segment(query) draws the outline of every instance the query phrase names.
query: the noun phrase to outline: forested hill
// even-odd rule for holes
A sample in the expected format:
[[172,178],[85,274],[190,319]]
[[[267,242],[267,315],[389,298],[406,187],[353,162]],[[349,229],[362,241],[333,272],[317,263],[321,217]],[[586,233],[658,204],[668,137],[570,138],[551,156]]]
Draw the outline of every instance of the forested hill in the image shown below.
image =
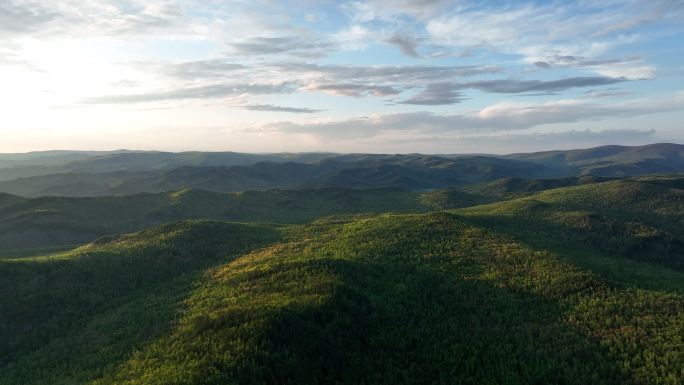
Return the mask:
[[248,222],[303,223],[323,216],[368,213],[424,211],[429,209],[429,202],[422,203],[418,194],[398,189],[377,189],[361,190],[339,189],[275,190],[235,193],[219,193],[201,190],[185,190],[173,192],[109,197],[82,198],[50,197],[28,199],[0,193],[0,250],[9,250],[69,245],[92,241],[100,236],[137,231],[145,227],[182,219],[217,219]]
[[501,159],[494,157],[471,157],[451,159],[420,155],[408,156],[364,157],[359,160],[345,159],[328,159],[311,163],[285,162],[262,162],[246,166],[191,166],[149,171],[120,171],[97,173],[82,173],[76,172],[21,178],[0,182],[0,191],[28,197],[45,196],[91,196],[122,195],[146,192],[162,192],[190,188],[204,189],[220,192],[236,192],[250,190],[317,188],[335,187],[340,188],[375,188],[392,187],[413,190],[423,190],[459,186],[511,176],[530,178],[553,177],[555,172],[545,167],[522,161]]
[[[479,226],[472,216],[443,213],[370,216],[316,221],[309,225],[284,228],[195,221],[177,223],[94,244],[61,255],[0,261],[0,330],[5,337],[0,342],[0,384],[274,384],[364,383],[369,384],[455,383],[668,384],[681,384],[684,358],[684,273],[656,266],[643,270],[638,282],[629,282],[619,275],[630,270],[634,261],[611,258],[613,277],[577,264],[563,253],[517,240],[498,229]],[[593,253],[594,247],[586,244],[584,251]]]
[[573,247],[581,250],[587,245],[610,256],[627,258],[659,264],[684,271],[684,177],[642,177],[634,179],[618,180],[549,190],[521,198],[491,204],[460,209],[459,213],[467,216],[485,226],[494,226],[511,234],[525,239],[532,243],[561,250],[565,253],[573,253]]
[[[70,245],[91,241],[100,236],[136,231],[148,226],[184,219],[209,219],[247,222],[304,223],[324,216],[392,212],[422,212],[467,207],[502,201],[518,197],[527,198],[476,209],[507,213],[505,217],[521,221],[521,228],[532,228],[525,222],[533,214],[542,214],[546,222],[575,220],[575,227],[586,226],[588,232],[595,234],[595,242],[611,244],[610,237],[603,238],[602,232],[618,230],[642,234],[644,242],[653,234],[654,243],[662,233],[649,230],[664,225],[667,233],[677,233],[681,227],[681,199],[684,177],[647,177],[615,179],[584,177],[574,178],[526,180],[509,178],[483,184],[476,184],[457,189],[442,189],[425,192],[416,192],[394,188],[368,189],[346,189],[336,188],[256,191],[236,193],[223,193],[188,189],[171,192],[104,197],[82,198],[53,197],[29,198],[0,194],[0,249],[9,250]],[[634,225],[644,222],[646,227]],[[561,214],[560,209],[572,214]],[[553,198],[554,205],[547,203]]]
[[[321,164],[338,167],[336,179],[355,186],[232,192],[193,189],[101,197],[24,197],[0,192],[0,385],[217,384],[587,384],[680,385],[684,383],[684,176],[672,174],[631,177],[569,176],[558,178],[475,178],[468,183],[443,189],[364,188],[362,183],[398,170],[412,170],[411,181],[421,180],[421,168],[446,178],[453,170],[486,169],[492,177],[514,163],[520,172],[537,161],[477,158],[374,155],[351,155],[302,163],[274,162],[241,167],[247,176],[253,166],[273,171],[294,164],[302,170],[320,170]],[[361,161],[376,165],[357,174],[344,166]],[[193,174],[194,166],[184,166],[167,171]],[[151,176],[161,170],[116,172]],[[614,148],[596,154],[605,161]],[[280,175],[285,181],[302,175]]]

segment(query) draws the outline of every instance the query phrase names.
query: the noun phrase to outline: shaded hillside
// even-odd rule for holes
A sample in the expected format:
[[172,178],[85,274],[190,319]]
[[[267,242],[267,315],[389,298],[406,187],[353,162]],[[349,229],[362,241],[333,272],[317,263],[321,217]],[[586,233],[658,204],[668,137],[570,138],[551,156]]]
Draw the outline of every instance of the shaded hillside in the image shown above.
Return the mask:
[[122,150],[109,152],[54,151],[48,152],[37,152],[22,154],[0,154],[0,181],[53,174],[86,174],[113,173],[122,171],[133,172],[142,172],[160,170],[166,170],[186,166],[206,167],[223,166],[250,165],[265,161],[274,162],[281,162],[294,161],[307,163],[327,158],[335,155],[326,153],[292,153],[256,154],[229,152],[184,152],[176,153],[152,151],[129,151]]
[[[131,349],[155,335],[159,336],[170,329],[181,301],[192,288],[192,283],[201,276],[201,271],[217,263],[223,263],[244,252],[275,241],[281,236],[275,227],[214,222],[188,221],[166,225],[108,241],[84,246],[71,252],[43,258],[0,261],[0,289],[3,293],[0,305],[0,383],[33,383],[32,376],[43,376],[37,369],[60,365],[43,380],[47,383],[80,383],[87,379],[80,374],[90,369],[101,370],[124,358]],[[24,372],[26,365],[33,366],[32,373]]]
[[605,146],[587,149],[559,151],[550,151],[534,153],[509,155],[505,158],[526,161],[560,169],[566,169],[568,173],[576,175],[609,176],[633,176],[657,173],[663,174],[670,173],[684,173],[684,144],[660,143],[651,145],[637,146]]
[[28,199],[0,193],[0,250],[6,250],[74,244],[87,242],[103,235],[135,231],[148,226],[176,220],[198,218],[264,222],[301,223],[323,216],[374,212],[405,211],[417,211],[427,209],[419,201],[418,194],[396,189],[350,190],[344,189],[309,189],[305,190],[278,190],[237,193],[219,193],[197,190],[184,190],[175,192],[114,197],[80,198],[51,197]]
[[535,244],[550,245],[569,252],[575,247],[589,246],[611,256],[619,256],[663,265],[684,270],[684,177],[642,177],[634,179],[621,180],[550,190],[518,199],[460,210],[459,212],[477,220],[483,225],[500,227]]
[[419,198],[422,204],[433,211],[467,207],[472,206],[495,202],[501,200],[497,197],[483,195],[479,195],[455,189],[440,189],[422,193]]
[[10,168],[18,166],[34,166],[39,167],[62,166],[67,164],[101,156],[105,156],[120,153],[131,152],[126,150],[116,151],[58,151],[41,151],[22,153],[4,153],[0,154],[0,169]]
[[[666,284],[684,281],[681,272],[657,291],[624,286],[569,263],[562,254],[526,245],[449,213],[392,215],[319,221],[309,226],[289,228],[278,243],[251,252],[279,237],[271,229],[219,223],[185,222],[147,231],[138,235],[87,247],[59,258],[0,261],[0,279],[4,296],[0,301],[2,330],[13,338],[2,344],[4,365],[0,367],[0,384],[264,384],[319,384],[323,383],[408,384],[436,383],[581,384],[679,384],[684,378],[684,299],[681,286]],[[662,280],[658,270],[650,270],[643,283]],[[36,327],[56,316],[47,333]],[[33,301],[24,301],[26,292],[32,293]],[[191,273],[214,265],[203,274]],[[614,266],[619,273],[621,259]]]
[[435,189],[486,181],[506,177],[536,178],[553,176],[553,171],[542,166],[514,160],[506,160],[493,157],[466,157],[451,159],[419,155],[377,156],[359,156],[327,159],[310,163],[284,162],[261,162],[253,165],[225,167],[221,166],[204,167],[184,166],[179,168],[140,172],[88,173],[72,173],[24,178],[0,182],[0,191],[28,197],[61,195],[66,196],[98,196],[170,191],[186,188],[197,188],[223,192],[285,188],[335,187],[344,188],[365,188],[394,187],[415,190]]
[[82,197],[112,195],[113,191],[121,189],[122,184],[137,185],[143,182],[155,174],[148,172],[140,172],[118,171],[107,173],[80,173],[52,174],[43,176],[29,177],[0,182],[0,190],[6,193],[28,197],[51,196],[59,196]]
[[318,186],[349,187],[356,188],[381,187],[398,187],[414,190],[436,189],[454,186],[460,186],[472,183],[491,180],[507,176],[532,177],[540,177],[552,175],[553,171],[544,167],[524,162],[504,160],[493,157],[462,157],[455,159],[450,159],[432,156],[416,155],[402,155],[389,157],[375,156],[369,156],[353,162],[347,161],[345,167],[338,171],[324,176],[319,180],[312,182]]
[[166,191],[184,188],[201,188],[219,191],[237,191],[279,188],[334,187],[360,188],[369,187],[398,187],[410,189],[432,189],[458,186],[512,177],[528,179],[555,178],[586,175],[619,177],[652,174],[684,173],[684,145],[663,143],[643,146],[607,146],[577,150],[556,151],[500,156],[478,155],[366,154],[301,153],[252,154],[228,152],[185,152],[177,153],[146,151],[85,152],[45,152],[21,154],[0,154],[0,191],[27,196],[61,195],[76,196],[92,196]]
[[617,178],[599,177],[584,176],[580,177],[572,177],[549,179],[533,179],[515,178],[517,177],[499,179],[494,181],[483,183],[468,185],[461,189],[465,192],[502,199],[505,198],[512,198],[527,195],[538,192],[557,188],[604,182],[612,180]]
[[[503,203],[499,206],[488,206],[487,210],[508,212],[507,216],[519,221],[522,228],[533,228],[525,223],[527,217],[538,212],[546,214],[547,200],[552,199],[558,202],[558,209],[575,213],[572,221],[586,222],[586,230],[593,242],[620,249],[629,245],[621,243],[620,236],[608,236],[606,232],[639,233],[642,241],[657,244],[663,240],[674,241],[674,251],[680,235],[682,177],[644,177],[601,182],[604,178],[583,177],[552,180],[507,179],[455,189],[441,189],[424,192],[413,192],[395,188],[373,189],[341,189],[337,188],[257,191],[238,193],[219,193],[202,190],[181,190],[174,192],[86,198],[45,197],[29,199],[0,193],[0,249],[9,250],[76,244],[92,240],[102,235],[134,231],[152,225],[183,219],[215,219],[248,222],[304,223],[323,216],[368,213],[444,210],[479,205],[524,196],[530,198]],[[660,229],[650,239],[650,228]],[[537,190],[555,189],[539,195]],[[561,228],[555,228],[559,234],[567,233]],[[619,225],[613,224],[624,220],[628,222]]]

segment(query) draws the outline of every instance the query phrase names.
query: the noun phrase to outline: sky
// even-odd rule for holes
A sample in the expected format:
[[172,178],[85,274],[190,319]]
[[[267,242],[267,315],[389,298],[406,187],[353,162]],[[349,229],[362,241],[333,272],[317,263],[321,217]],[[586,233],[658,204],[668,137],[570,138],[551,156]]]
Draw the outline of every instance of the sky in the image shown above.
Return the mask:
[[400,153],[506,153],[588,147],[609,144],[635,145],[659,142],[684,142],[684,0],[473,1],[411,0],[327,1],[119,0],[0,0],[0,152],[64,149],[95,150],[134,149],[177,151],[303,152],[308,151]]

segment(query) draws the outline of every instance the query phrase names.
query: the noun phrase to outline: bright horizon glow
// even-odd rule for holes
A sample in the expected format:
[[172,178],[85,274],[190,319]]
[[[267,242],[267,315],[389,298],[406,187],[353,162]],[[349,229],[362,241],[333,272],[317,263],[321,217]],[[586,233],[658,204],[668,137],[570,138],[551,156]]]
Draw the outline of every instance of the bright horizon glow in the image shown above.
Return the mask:
[[75,1],[5,0],[0,7],[0,98],[2,105],[0,153],[55,149],[267,152],[504,153],[589,147],[608,144],[634,145],[661,142],[684,142],[684,3],[680,0],[613,0],[609,2],[503,2],[380,0],[336,2],[299,1],[277,2],[267,1],[111,0]]

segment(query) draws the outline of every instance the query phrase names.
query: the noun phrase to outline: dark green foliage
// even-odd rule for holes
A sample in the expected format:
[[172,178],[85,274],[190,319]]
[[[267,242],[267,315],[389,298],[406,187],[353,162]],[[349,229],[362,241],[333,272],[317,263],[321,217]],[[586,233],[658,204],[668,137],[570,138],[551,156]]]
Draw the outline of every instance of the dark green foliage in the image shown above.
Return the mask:
[[433,210],[441,210],[465,207],[473,206],[481,204],[494,202],[498,200],[487,196],[473,194],[454,189],[445,189],[441,190],[436,190],[424,193],[420,195],[420,202],[425,206]]
[[684,172],[684,145],[670,143],[660,143],[642,146],[623,146],[611,145],[586,149],[559,151],[549,151],[536,153],[508,155],[506,158],[531,162],[561,170],[565,169],[567,175],[580,175],[613,177],[634,176],[659,173],[661,174],[680,173]]
[[642,177],[636,179],[615,181],[547,191],[524,198],[488,205],[464,209],[459,212],[467,215],[480,224],[504,229],[536,244],[548,245],[552,243],[562,250],[572,253],[575,248],[599,251],[606,255],[627,257],[635,260],[655,263],[684,270],[684,200],[683,177]]
[[512,178],[505,178],[485,183],[469,185],[462,188],[463,191],[470,193],[498,199],[507,199],[529,195],[542,191],[558,188],[587,184],[604,182],[616,178],[582,176],[584,177],[571,177],[552,179],[534,179]]
[[[220,261],[225,261],[255,247],[274,241],[279,235],[273,227],[215,222],[199,222],[189,221],[166,225],[104,243],[88,245],[70,252],[53,256],[0,261],[0,290],[3,294],[0,309],[0,366],[12,371],[20,378],[32,375],[24,369],[48,369],[39,363],[50,362],[61,365],[69,364],[87,370],[99,368],[98,358],[87,354],[104,354],[95,349],[102,349],[107,359],[120,359],[131,348],[125,343],[136,343],[161,332],[156,327],[167,328],[173,319],[179,296],[190,289],[190,284],[200,271]],[[67,376],[54,366],[51,376]],[[15,383],[27,383],[18,379]]]
[[182,190],[177,192],[113,197],[80,198],[51,197],[28,199],[8,195],[0,196],[0,257],[10,250],[75,244],[89,242],[100,236],[136,231],[148,226],[184,219],[216,219],[236,221],[292,223],[302,223],[322,216],[371,212],[408,211],[420,211],[427,208],[420,204],[418,194],[397,189],[350,190],[346,189],[308,189],[304,190],[279,190],[233,193],[219,193],[197,190]]
[[[559,151],[501,156],[429,155],[416,154],[394,155],[309,153],[289,154],[246,154],[226,152],[184,152],[180,153],[116,151],[111,153],[65,152],[17,154],[0,154],[0,191],[28,197],[47,196],[96,196],[173,191],[188,188],[225,192],[282,188],[310,188],[319,187],[368,188],[391,187],[418,190],[457,187],[505,178],[537,179],[542,178],[561,178],[573,176],[604,177],[620,177],[650,174],[684,173],[684,146],[664,143],[637,147],[609,146],[580,150]],[[533,184],[529,186],[513,186],[514,190],[539,191],[543,186]]]
[[[0,194],[0,226],[6,239],[33,239],[40,233],[52,242],[74,236],[94,237],[184,218],[201,218],[308,224],[283,226],[190,220],[161,225],[131,235],[105,235],[80,248],[48,256],[31,256],[39,250],[0,254],[0,385],[65,384],[638,384],[678,385],[684,382],[684,177],[644,177],[604,182],[570,180],[570,186],[533,193],[568,181],[509,181],[499,185],[509,191],[525,191],[526,197],[478,206],[501,192],[472,194],[453,189],[417,193],[394,189],[358,190],[281,190],[225,194],[194,190],[122,197],[29,199]],[[452,211],[417,214],[371,214],[384,211],[436,210]]]
[[[57,334],[44,344],[29,345],[24,334],[16,338],[31,347],[12,356],[12,364],[0,370],[1,384],[227,384],[319,384],[326,383],[371,384],[503,384],[679,384],[684,378],[684,296],[674,287],[655,291],[622,286],[567,262],[562,254],[522,244],[449,213],[416,215],[387,215],[317,221],[307,226],[290,228],[281,242],[245,254],[176,285],[143,290],[130,301],[111,301],[110,311],[87,313],[91,323]],[[168,252],[199,240],[198,252],[183,256],[209,254],[218,249],[236,250],[255,240],[255,245],[274,238],[271,230],[216,223],[195,222],[172,225],[84,248],[120,256],[125,261]],[[31,273],[40,276],[42,259],[4,261],[0,266],[25,266],[30,272],[10,284],[13,297],[28,289]],[[132,274],[165,275],[149,271],[161,266],[136,263],[127,267]],[[71,260],[73,273],[85,259],[71,255],[59,259]],[[50,314],[49,308],[30,307],[35,314]],[[7,308],[16,310],[19,302],[5,301]],[[114,258],[99,268],[110,272]],[[139,313],[125,328],[124,318]],[[84,288],[101,284],[85,281]],[[153,330],[142,327],[151,322]]]
[[[254,164],[223,166],[210,163],[174,163],[164,168],[146,167],[130,159],[151,157],[149,153],[115,155],[122,158],[121,163],[112,163],[113,170],[83,171],[78,167],[70,172],[21,178],[0,182],[0,191],[28,197],[49,196],[57,195],[82,197],[171,191],[189,188],[226,192],[283,188],[383,188],[387,187],[420,190],[457,186],[511,176],[524,177],[549,177],[555,175],[554,171],[532,163],[489,156],[449,158],[421,155],[371,156],[355,155],[332,157],[310,163],[292,162],[261,162]],[[89,167],[98,159],[87,162]],[[164,154],[171,157],[178,154]]]
[[22,154],[0,154],[0,181],[37,176],[65,173],[72,175],[82,174],[86,177],[96,174],[115,173],[124,171],[133,172],[141,172],[176,168],[186,166],[227,166],[250,165],[265,161],[274,162],[312,162],[334,156],[336,154],[322,153],[290,153],[258,154],[227,152],[187,152],[175,153],[152,151],[133,151],[120,150],[111,152],[103,151],[54,151],[34,152]]

